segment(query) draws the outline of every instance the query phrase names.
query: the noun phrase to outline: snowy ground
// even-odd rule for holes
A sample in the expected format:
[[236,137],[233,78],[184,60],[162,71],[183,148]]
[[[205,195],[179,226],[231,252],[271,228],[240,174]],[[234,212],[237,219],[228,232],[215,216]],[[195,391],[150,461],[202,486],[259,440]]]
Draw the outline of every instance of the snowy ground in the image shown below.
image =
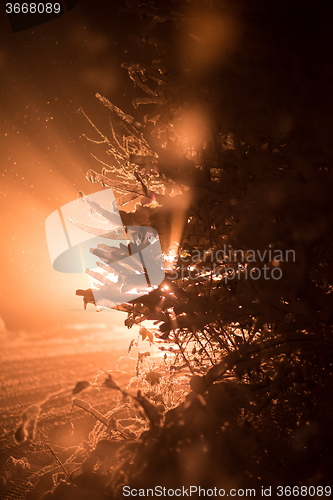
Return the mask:
[[[17,425],[22,408],[20,403],[25,407],[33,403],[38,403],[46,396],[59,390],[72,389],[80,379],[90,381],[100,372],[115,370],[119,359],[127,354],[127,347],[133,334],[124,329],[111,333],[105,325],[94,325],[87,327],[83,325],[73,325],[69,328],[48,334],[38,334],[10,333],[1,341],[0,364],[0,423],[0,477],[10,456],[16,459],[27,457],[31,468],[15,476],[11,482],[0,484],[0,499],[17,500],[22,497],[27,480],[43,466],[55,460],[42,443],[35,445],[26,442],[20,445],[14,445],[13,431]],[[39,425],[47,439],[57,450],[59,446],[70,446],[78,444],[85,438],[93,427],[95,419],[79,408],[72,408],[70,392],[48,402],[43,408]],[[89,389],[78,396],[89,401],[102,412],[113,408],[117,395],[116,391]],[[133,373],[133,361],[123,357],[119,363],[119,368],[129,373],[112,372],[113,377],[124,386]]]

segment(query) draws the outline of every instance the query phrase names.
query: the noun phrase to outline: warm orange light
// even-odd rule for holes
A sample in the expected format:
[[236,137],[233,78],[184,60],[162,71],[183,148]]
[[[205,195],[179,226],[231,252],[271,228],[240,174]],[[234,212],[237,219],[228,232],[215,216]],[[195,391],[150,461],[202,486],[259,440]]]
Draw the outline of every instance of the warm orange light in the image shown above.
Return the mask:
[[199,12],[197,10],[193,13],[189,11],[190,20],[183,28],[183,38],[182,55],[189,64],[192,70],[203,71],[208,70],[219,64],[225,60],[231,51],[235,48],[239,34],[239,26],[235,19],[229,14],[225,12],[213,11],[212,10]]

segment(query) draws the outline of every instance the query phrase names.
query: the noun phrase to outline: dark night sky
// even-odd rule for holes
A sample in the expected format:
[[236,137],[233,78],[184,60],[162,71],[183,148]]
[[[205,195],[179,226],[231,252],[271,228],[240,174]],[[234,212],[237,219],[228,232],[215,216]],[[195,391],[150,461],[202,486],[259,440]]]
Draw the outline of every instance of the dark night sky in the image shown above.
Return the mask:
[[[98,190],[99,186],[90,184],[84,177],[89,168],[99,169],[98,163],[89,155],[89,147],[79,136],[83,133],[90,134],[90,126],[78,111],[81,106],[100,127],[108,123],[107,113],[94,96],[97,91],[126,110],[131,112],[132,85],[125,70],[120,67],[121,62],[128,60],[126,51],[130,44],[128,37],[133,27],[133,17],[122,14],[117,15],[118,7],[114,2],[95,0],[81,0],[73,10],[55,20],[29,30],[13,33],[1,3],[0,48],[1,95],[0,100],[0,148],[1,152],[0,171],[0,224],[2,235],[0,251],[0,313],[9,329],[44,329],[58,324],[97,321],[93,307],[85,313],[80,297],[75,296],[76,288],[87,288],[85,275],[67,275],[56,272],[51,267],[45,238],[44,223],[48,215],[62,205],[75,199],[79,188],[87,194]],[[122,322],[123,316],[115,311],[97,315],[98,321]]]

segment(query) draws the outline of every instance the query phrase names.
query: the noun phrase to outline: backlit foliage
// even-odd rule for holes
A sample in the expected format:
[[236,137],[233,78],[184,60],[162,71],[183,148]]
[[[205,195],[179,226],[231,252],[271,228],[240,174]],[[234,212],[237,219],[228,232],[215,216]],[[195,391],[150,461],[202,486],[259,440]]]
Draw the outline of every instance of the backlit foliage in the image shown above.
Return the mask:
[[[120,392],[120,405],[127,405],[128,431],[111,429],[122,406],[107,414],[108,426],[100,422],[92,434],[91,448],[80,476],[72,479],[78,498],[122,498],[122,486],[151,487],[156,484],[174,488],[183,485],[230,488],[329,483],[332,466],[331,396],[333,387],[332,352],[332,195],[332,147],[327,129],[333,124],[325,109],[329,93],[325,85],[319,93],[316,72],[328,78],[327,53],[318,40],[321,27],[326,26],[315,4],[279,2],[195,2],[166,6],[139,3],[128,11],[147,21],[141,35],[132,39],[143,48],[143,62],[123,64],[140,95],[134,99],[135,117],[128,115],[98,93],[97,98],[110,114],[110,131],[104,132],[94,127],[88,141],[95,143],[93,156],[104,165],[88,172],[88,179],[123,194],[116,200],[124,225],[148,225],[158,230],[165,258],[166,278],[159,288],[117,308],[128,313],[126,327],[153,321],[149,340],[166,358],[155,366],[142,351],[136,379],[140,390],[129,397]],[[231,280],[227,275],[245,262],[231,259],[214,267],[214,254],[225,245],[227,249],[262,252],[267,248],[295,252],[295,261],[263,260],[249,263]],[[282,270],[281,279],[247,279],[244,271],[264,265]],[[95,301],[91,290],[80,291],[86,305]],[[60,498],[60,485],[46,498]],[[178,398],[168,397],[168,391],[178,391]],[[307,27],[311,25],[313,36],[309,42]],[[97,152],[109,154],[108,163]],[[132,408],[141,406],[141,418]],[[88,478],[96,484],[92,494]],[[177,373],[186,378],[177,383]]]

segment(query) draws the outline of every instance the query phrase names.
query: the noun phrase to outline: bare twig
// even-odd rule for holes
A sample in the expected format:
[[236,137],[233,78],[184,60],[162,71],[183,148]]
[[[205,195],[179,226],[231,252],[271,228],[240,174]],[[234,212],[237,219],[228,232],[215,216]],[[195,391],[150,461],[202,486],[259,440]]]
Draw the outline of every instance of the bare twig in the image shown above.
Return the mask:
[[[41,436],[42,440],[45,445],[49,450],[54,458],[62,469],[68,478],[70,481],[71,479],[70,474],[68,473],[63,464],[49,443],[47,442],[45,437],[43,433],[39,428],[37,424],[36,425],[36,429],[40,436]],[[15,392],[14,395],[23,410],[25,410],[24,406],[23,405],[16,394]]]

